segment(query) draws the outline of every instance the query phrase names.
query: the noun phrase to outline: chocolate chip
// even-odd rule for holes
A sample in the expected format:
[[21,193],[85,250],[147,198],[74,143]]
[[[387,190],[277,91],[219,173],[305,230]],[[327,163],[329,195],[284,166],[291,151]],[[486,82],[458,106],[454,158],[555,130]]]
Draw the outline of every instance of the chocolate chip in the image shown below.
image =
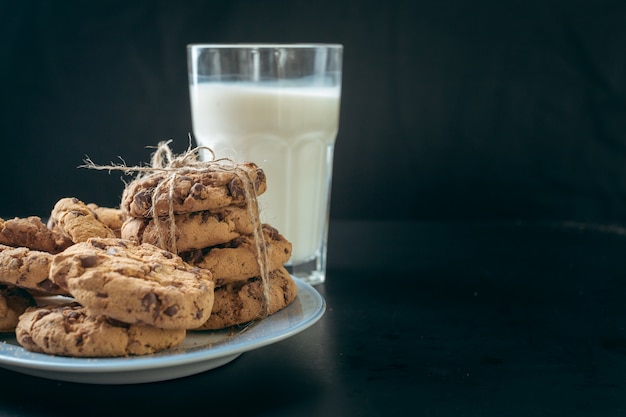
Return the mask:
[[238,198],[244,196],[244,191],[241,182],[238,178],[234,178],[229,182],[228,187],[229,191],[233,198]]
[[97,256],[93,254],[89,255],[85,255],[80,257],[80,263],[83,268],[89,268],[94,267],[97,263]]
[[65,319],[67,322],[74,323],[80,319],[81,315],[79,312],[75,311],[70,311],[65,317]]
[[106,245],[104,243],[97,240],[91,240],[91,244],[92,246],[102,250],[106,249]]
[[190,191],[190,195],[193,199],[198,200],[204,200],[206,197],[207,192],[206,191],[206,187],[200,183],[196,183],[191,187]]
[[158,304],[158,300],[157,296],[153,293],[152,292],[145,295],[142,300],[142,306],[148,311]]
[[81,318],[81,314],[77,312],[72,310],[65,314],[63,323],[62,324],[65,332],[67,333],[71,333],[72,331],[72,326],[78,322],[79,322],[80,318]]
[[162,255],[166,258],[168,259],[172,259],[174,256],[174,254],[168,251],[162,251]]
[[141,210],[147,210],[151,207],[152,199],[152,195],[151,191],[142,190],[136,194],[135,195],[133,199],[134,202],[137,207]]
[[38,346],[36,344],[30,335],[23,335],[20,341],[21,344],[24,345],[28,345],[34,347]]
[[164,314],[171,317],[172,316],[174,316],[179,311],[179,307],[176,305],[174,305],[169,307],[164,310]]

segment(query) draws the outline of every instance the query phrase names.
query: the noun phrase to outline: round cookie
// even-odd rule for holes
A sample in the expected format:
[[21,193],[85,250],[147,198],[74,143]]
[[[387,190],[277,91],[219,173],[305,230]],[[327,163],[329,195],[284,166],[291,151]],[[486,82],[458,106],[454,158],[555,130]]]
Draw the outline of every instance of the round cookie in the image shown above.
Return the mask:
[[215,289],[215,300],[211,315],[208,320],[195,330],[210,330],[219,329],[249,322],[255,320],[264,318],[266,314],[273,314],[291,304],[297,295],[297,286],[286,269],[282,267],[269,273],[268,281],[269,287],[269,308],[266,307],[261,277],[256,277],[247,281],[229,284]]
[[92,237],[109,238],[114,238],[115,234],[112,230],[94,216],[93,212],[88,208],[86,204],[76,198],[70,197],[59,199],[55,205],[51,213],[48,225],[49,229],[57,229],[66,235],[75,243],[83,242]]
[[174,215],[175,223],[175,248],[169,238],[171,222],[168,217],[159,218],[159,224],[157,225],[154,218],[130,218],[123,223],[121,230],[121,238],[135,240],[141,243],[149,243],[171,251],[179,253],[197,249],[201,249],[230,241],[242,235],[253,233],[253,223],[250,215],[246,207],[230,206],[212,211],[203,211]]
[[86,357],[113,357],[152,354],[176,346],[184,340],[187,332],[183,329],[168,330],[142,325],[132,325],[120,322],[99,314],[95,314],[77,303],[29,308],[21,317],[16,328],[16,337],[19,344],[30,351],[63,356]]
[[27,291],[14,286],[0,285],[0,332],[14,332],[20,315],[25,312],[27,308],[37,305],[36,302],[32,295]]
[[145,324],[168,329],[195,327],[206,320],[210,314],[213,302],[214,283],[210,271],[187,264],[178,256],[149,244],[138,244],[129,240],[93,238],[85,242],[76,244],[54,257],[50,274],[51,279],[61,287],[66,289],[77,301],[97,314],[103,314],[123,322],[134,324]]
[[[257,246],[253,235],[245,235],[237,238],[224,244],[215,246],[201,251],[193,251],[181,255],[190,263],[211,271],[217,286],[219,286],[238,281],[243,281],[261,274],[258,259]],[[289,259],[291,255],[292,245],[278,230],[267,224],[263,224],[262,228],[269,262],[267,269],[271,271],[282,267]]]
[[47,252],[31,250],[24,247],[20,247],[16,248],[4,245],[0,245],[0,284],[5,284],[14,285],[29,290],[34,290],[41,294],[54,295],[67,295],[67,291],[61,288],[49,278],[51,265],[54,255]]
[[35,250],[43,251],[51,253],[57,253],[65,249],[73,243],[69,238],[60,233],[50,230],[42,221],[40,217],[34,216],[30,216],[25,218],[16,218],[5,220],[0,218],[0,244],[15,247],[24,247]]
[[[266,191],[266,179],[263,170],[253,163],[244,163],[237,165],[237,169],[223,170],[207,170],[199,172],[190,172],[183,174],[177,174],[158,172],[135,179],[124,190],[122,195],[121,208],[126,214],[132,217],[143,217],[168,216],[171,207],[174,213],[179,214],[216,209],[232,205],[246,205],[244,186],[239,176],[249,177],[256,191],[257,196]],[[175,184],[170,184],[170,179],[173,175]],[[153,209],[153,200],[157,202]],[[170,197],[170,190],[174,193]]]

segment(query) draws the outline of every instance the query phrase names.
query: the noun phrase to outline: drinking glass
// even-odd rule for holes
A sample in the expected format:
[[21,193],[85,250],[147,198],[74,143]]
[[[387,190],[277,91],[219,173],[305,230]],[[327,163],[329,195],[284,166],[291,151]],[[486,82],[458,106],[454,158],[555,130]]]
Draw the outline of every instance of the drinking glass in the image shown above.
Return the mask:
[[191,112],[194,135],[198,145],[210,147],[217,157],[227,157],[239,162],[251,161],[263,168],[267,178],[267,191],[259,197],[261,221],[274,227],[293,244],[291,259],[286,266],[291,274],[311,284],[325,282],[333,153],[339,125],[343,46],[338,44],[192,44],[187,47]]

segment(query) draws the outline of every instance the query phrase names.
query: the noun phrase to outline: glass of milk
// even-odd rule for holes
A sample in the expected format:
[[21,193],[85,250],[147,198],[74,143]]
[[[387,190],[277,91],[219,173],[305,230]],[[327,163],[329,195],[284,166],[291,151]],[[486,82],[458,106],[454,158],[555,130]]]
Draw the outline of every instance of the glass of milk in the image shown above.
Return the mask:
[[198,145],[210,147],[218,158],[227,157],[239,162],[251,161],[262,167],[267,177],[267,191],[259,197],[262,221],[274,227],[293,244],[292,256],[287,266],[291,274],[311,284],[323,283],[325,279],[333,153],[339,123],[343,46],[336,44],[192,44],[187,47],[191,109],[194,135]]

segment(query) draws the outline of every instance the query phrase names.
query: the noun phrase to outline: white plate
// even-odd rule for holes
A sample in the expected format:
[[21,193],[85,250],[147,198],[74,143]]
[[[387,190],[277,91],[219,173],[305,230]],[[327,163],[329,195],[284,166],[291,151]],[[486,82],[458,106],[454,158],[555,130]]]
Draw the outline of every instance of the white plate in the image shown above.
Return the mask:
[[283,340],[308,328],[322,317],[326,307],[325,300],[314,288],[294,277],[298,288],[298,294],[294,302],[284,309],[262,320],[245,327],[218,331],[189,332],[185,340],[177,347],[152,355],[117,358],[82,358],[62,357],[30,352],[21,347],[16,341],[14,334],[0,334],[0,367],[22,373],[50,379],[73,382],[99,384],[127,384],[162,381],[200,373],[229,363],[243,353]]

